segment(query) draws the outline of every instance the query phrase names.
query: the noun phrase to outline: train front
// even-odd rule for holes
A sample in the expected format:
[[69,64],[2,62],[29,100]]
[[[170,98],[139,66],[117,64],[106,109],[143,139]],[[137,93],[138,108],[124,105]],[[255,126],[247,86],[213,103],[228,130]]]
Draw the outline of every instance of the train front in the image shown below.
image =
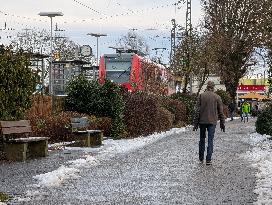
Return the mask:
[[105,79],[107,79],[115,83],[119,84],[125,88],[130,91],[132,91],[134,86],[139,84],[139,77],[140,67],[139,65],[135,65],[135,60],[137,60],[137,57],[132,53],[119,53],[117,54],[105,54],[105,55],[101,57],[99,69],[99,79],[100,83],[103,83]]

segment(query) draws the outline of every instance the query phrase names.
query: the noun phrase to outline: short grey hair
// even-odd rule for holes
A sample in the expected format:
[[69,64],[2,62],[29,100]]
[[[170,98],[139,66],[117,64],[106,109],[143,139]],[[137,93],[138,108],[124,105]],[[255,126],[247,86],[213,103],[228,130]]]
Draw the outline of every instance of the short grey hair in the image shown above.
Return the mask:
[[209,81],[208,80],[206,89],[209,90],[214,90],[215,85],[213,81]]

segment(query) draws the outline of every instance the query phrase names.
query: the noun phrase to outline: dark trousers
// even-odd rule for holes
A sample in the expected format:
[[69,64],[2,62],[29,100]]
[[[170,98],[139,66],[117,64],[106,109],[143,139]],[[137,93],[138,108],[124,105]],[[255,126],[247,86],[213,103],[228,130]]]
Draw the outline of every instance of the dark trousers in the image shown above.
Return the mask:
[[229,111],[230,116],[231,120],[232,121],[233,121],[234,113],[234,111]]
[[206,129],[208,133],[208,145],[207,150],[206,161],[211,161],[212,157],[213,149],[213,142],[216,125],[212,124],[201,124],[199,125],[200,129],[200,133],[199,150],[199,160],[201,160],[201,162],[204,158],[205,147]]

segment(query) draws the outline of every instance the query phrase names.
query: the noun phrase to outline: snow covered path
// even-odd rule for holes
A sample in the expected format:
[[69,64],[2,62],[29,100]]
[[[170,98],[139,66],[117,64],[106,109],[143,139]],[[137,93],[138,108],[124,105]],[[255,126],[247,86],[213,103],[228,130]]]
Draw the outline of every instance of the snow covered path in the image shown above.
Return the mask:
[[[121,141],[124,147],[113,146],[116,141],[105,143],[104,148],[98,149],[67,150],[51,153],[49,158],[30,161],[22,163],[1,164],[0,180],[1,184],[0,191],[10,193],[16,197],[9,204],[103,204],[126,204],[130,205],[145,204],[166,204],[251,204],[258,199],[254,192],[256,181],[255,174],[258,168],[250,166],[251,162],[244,157],[245,153],[252,148],[248,142],[250,133],[254,133],[254,120],[250,119],[249,123],[242,123],[238,120],[226,123],[226,133],[221,133],[218,128],[215,135],[213,162],[212,167],[198,163],[198,132],[192,132],[190,127],[184,133],[180,130],[152,137],[133,140],[128,143]],[[132,148],[128,148],[133,144]]]

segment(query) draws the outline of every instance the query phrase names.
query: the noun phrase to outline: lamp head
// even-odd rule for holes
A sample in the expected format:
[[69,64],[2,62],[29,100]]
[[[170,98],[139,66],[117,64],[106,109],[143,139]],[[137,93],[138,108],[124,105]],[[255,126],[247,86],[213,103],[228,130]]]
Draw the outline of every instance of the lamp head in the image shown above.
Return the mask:
[[42,16],[53,17],[59,16],[63,16],[63,13],[61,12],[40,12],[38,15]]
[[96,37],[107,36],[107,34],[97,33],[89,33],[86,35],[90,35]]

